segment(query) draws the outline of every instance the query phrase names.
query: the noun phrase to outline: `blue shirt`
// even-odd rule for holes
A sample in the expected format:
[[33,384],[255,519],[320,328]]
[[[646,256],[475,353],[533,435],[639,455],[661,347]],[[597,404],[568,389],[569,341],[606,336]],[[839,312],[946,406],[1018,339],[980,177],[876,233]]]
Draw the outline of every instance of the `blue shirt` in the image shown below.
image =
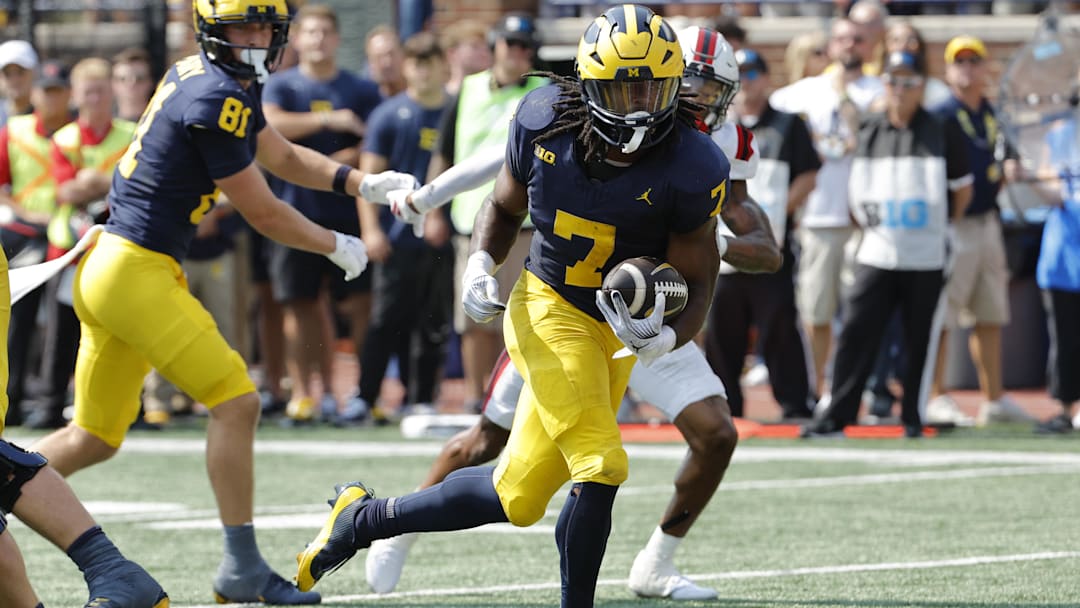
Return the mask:
[[1063,205],[1052,208],[1046,219],[1036,273],[1037,282],[1041,288],[1080,292],[1080,147],[1078,143],[1077,122],[1070,119],[1054,127],[1046,134],[1050,164],[1057,169],[1062,180]]
[[974,112],[953,95],[948,100],[932,111],[945,121],[954,121],[960,126],[967,144],[970,169],[974,178],[972,199],[965,212],[965,216],[976,216],[997,209],[997,197],[1002,184],[1002,172],[1000,164],[995,161],[994,154],[998,130],[996,118],[989,102],[983,99],[978,110]]
[[[371,113],[364,143],[364,150],[388,159],[388,169],[413,174],[421,183],[425,181],[429,163],[437,140],[439,124],[445,105],[434,109],[423,108],[404,92],[387,100]],[[395,247],[410,246],[419,246],[424,242],[415,236],[411,227],[395,219],[388,206],[379,206],[380,225]]]
[[[298,66],[272,75],[263,92],[262,102],[275,105],[288,112],[320,112],[346,108],[351,110],[362,120],[366,120],[381,100],[377,85],[342,69],[334,78],[326,81],[314,80],[301,73]],[[331,192],[314,191],[279,179],[273,179],[270,186],[276,195],[292,205],[308,218],[320,223],[359,222],[355,201]],[[325,129],[294,142],[328,155],[343,149],[359,146],[360,139],[354,135]]]
[[536,228],[525,267],[577,308],[600,320],[604,319],[595,305],[595,293],[608,271],[622,260],[640,256],[666,257],[670,235],[693,232],[718,214],[725,199],[730,166],[720,148],[694,127],[678,122],[664,141],[649,149],[632,164],[603,181],[590,178],[577,153],[576,132],[564,133],[538,143],[536,138],[549,130],[558,117],[552,107],[560,97],[558,85],[547,85],[529,92],[519,105],[512,122],[506,152],[506,163],[511,175],[528,189],[529,213]]
[[254,162],[257,134],[266,125],[261,106],[259,85],[253,82],[246,90],[233,78],[200,54],[180,60],[168,71],[151,100],[138,125],[132,142],[114,171],[109,198],[110,216],[105,229],[148,249],[166,254],[181,262],[186,256],[197,224],[215,204],[218,192],[214,180],[232,176]]

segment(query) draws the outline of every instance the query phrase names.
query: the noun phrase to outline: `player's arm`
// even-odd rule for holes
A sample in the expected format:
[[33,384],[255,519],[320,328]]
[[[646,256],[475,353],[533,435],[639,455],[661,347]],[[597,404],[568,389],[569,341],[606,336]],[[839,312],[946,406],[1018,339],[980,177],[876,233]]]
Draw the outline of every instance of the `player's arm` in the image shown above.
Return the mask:
[[702,328],[711,303],[720,262],[720,256],[716,244],[716,222],[711,218],[692,232],[681,234],[671,233],[666,256],[669,263],[677,269],[686,281],[689,290],[687,303],[684,310],[669,324],[676,334],[676,348],[691,340]]
[[735,180],[730,182],[730,190],[727,201],[722,206],[720,217],[736,237],[717,235],[715,244],[721,250],[722,258],[741,272],[753,273],[776,272],[783,263],[782,255],[773,235],[770,223],[766,213],[748,194],[745,180]]
[[528,211],[528,199],[527,188],[513,176],[507,166],[503,165],[496,179],[493,192],[485,200],[476,218],[470,248],[471,252],[486,251],[497,265],[504,261],[516,239]]
[[215,183],[228,198],[236,209],[255,230],[269,238],[292,248],[323,254],[334,252],[336,246],[334,233],[312,222],[291,206],[277,198],[272,192],[260,170],[252,163],[242,170],[230,176],[215,180]]
[[[370,258],[378,262],[384,262],[391,252],[391,246],[387,236],[382,229],[379,219],[379,211],[375,204],[362,197],[357,198],[361,237],[367,247]],[[360,168],[366,173],[376,173],[384,171],[388,168],[388,159],[381,155],[366,150],[362,155],[360,161]]]
[[[343,165],[312,149],[292,143],[273,127],[269,125],[258,133],[256,159],[264,167],[279,178],[307,188],[325,191],[333,191],[335,175]],[[360,193],[360,186],[365,174],[357,169],[353,169],[346,175],[344,185],[344,194],[357,197]]]

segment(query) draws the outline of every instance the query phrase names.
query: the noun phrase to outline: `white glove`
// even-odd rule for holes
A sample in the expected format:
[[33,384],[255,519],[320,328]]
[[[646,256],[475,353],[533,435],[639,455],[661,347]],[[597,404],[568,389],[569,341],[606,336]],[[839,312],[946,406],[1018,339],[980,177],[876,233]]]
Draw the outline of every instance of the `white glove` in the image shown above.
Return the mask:
[[420,183],[413,175],[394,171],[386,171],[376,174],[366,173],[362,180],[360,188],[360,195],[370,202],[385,205],[389,204],[387,195],[390,191],[400,189],[415,190],[420,188]]
[[346,280],[352,280],[359,276],[365,269],[368,263],[368,258],[365,244],[357,237],[340,233],[335,231],[334,233],[336,244],[334,252],[326,255],[332,262],[344,270]]
[[476,322],[481,323],[489,322],[506,309],[505,304],[499,302],[498,285],[496,279],[492,276],[495,270],[494,261],[488,252],[480,250],[474,253],[469,257],[462,279],[462,303],[465,313]]
[[397,189],[387,193],[388,202],[392,213],[398,219],[403,222],[412,226],[414,234],[418,237],[423,237],[423,229],[424,213],[415,210],[406,200],[409,195],[415,193],[415,190]]
[[614,333],[643,364],[648,365],[656,359],[672,350],[676,342],[676,332],[669,326],[663,324],[666,301],[666,295],[657,290],[654,308],[651,314],[643,319],[633,319],[619,291],[606,292],[602,290],[596,290],[597,306]]

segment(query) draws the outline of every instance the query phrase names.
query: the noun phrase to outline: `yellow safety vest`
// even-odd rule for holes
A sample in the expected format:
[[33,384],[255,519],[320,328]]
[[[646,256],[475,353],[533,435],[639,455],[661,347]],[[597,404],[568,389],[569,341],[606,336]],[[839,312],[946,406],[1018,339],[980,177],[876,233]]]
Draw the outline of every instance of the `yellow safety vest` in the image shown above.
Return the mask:
[[57,185],[51,173],[51,139],[38,133],[38,116],[31,114],[10,117],[7,124],[8,134],[8,154],[10,170],[12,196],[25,210],[50,214],[55,210]]
[[[464,77],[459,94],[454,140],[454,162],[461,162],[476,152],[494,145],[505,145],[509,132],[510,123],[519,102],[528,92],[548,83],[547,78],[529,77],[524,83],[492,89],[492,73],[488,70]],[[455,229],[461,234],[471,234],[475,220],[485,198],[492,191],[494,180],[478,188],[465,192],[454,198],[450,212]]]
[[[131,141],[135,130],[135,123],[122,119],[114,118],[109,130],[103,139],[95,144],[84,143],[82,127],[76,121],[65,125],[53,135],[53,140],[62,153],[77,170],[85,168],[95,169],[103,173],[110,174],[118,161],[122,157]],[[62,249],[67,249],[73,246],[77,237],[70,228],[70,221],[75,209],[70,205],[63,205],[54,213],[47,230],[49,242]]]

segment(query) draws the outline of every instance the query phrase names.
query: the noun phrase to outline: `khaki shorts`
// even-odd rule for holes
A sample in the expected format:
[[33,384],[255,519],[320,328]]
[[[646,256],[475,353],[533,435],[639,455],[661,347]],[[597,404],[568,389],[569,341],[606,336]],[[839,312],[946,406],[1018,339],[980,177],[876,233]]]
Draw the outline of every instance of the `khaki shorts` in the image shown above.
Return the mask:
[[[454,289],[454,329],[459,335],[473,329],[478,329],[501,333],[502,325],[499,319],[483,324],[478,324],[466,315],[461,304],[463,294],[461,288],[462,277],[470,254],[470,235],[454,235],[453,242],[455,250]],[[505,304],[524,266],[532,240],[533,229],[522,229],[519,234],[506,259],[496,272],[495,277],[499,286],[500,301]]]
[[977,216],[960,218],[952,223],[953,235],[950,245],[949,273],[945,289],[947,304],[946,323],[949,328],[969,327],[975,324],[1006,325],[1010,319],[1008,292],[1009,275],[1001,225],[996,213],[991,212]]
[[797,303],[800,315],[804,323],[811,325],[825,325],[831,323],[837,312],[841,289],[841,275],[845,261],[845,247],[855,231],[850,227],[808,228],[804,227],[799,229],[798,236],[801,247],[797,273]]

